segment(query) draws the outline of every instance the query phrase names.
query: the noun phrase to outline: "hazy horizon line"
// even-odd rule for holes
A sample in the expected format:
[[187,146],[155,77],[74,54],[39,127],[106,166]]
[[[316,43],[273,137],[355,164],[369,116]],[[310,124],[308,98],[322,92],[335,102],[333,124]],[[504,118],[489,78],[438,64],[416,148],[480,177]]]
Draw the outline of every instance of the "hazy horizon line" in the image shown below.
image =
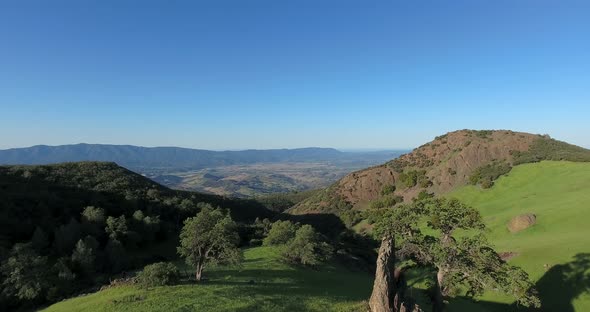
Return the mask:
[[192,147],[169,145],[146,145],[124,144],[100,143],[95,143],[79,142],[77,143],[55,144],[37,144],[25,146],[5,147],[0,146],[0,150],[3,151],[17,149],[24,149],[42,146],[51,147],[71,146],[80,145],[92,145],[115,146],[126,146],[146,148],[177,148],[197,150],[203,150],[219,152],[234,151],[265,150],[291,150],[316,148],[323,149],[334,149],[343,152],[351,153],[364,152],[393,152],[414,150],[414,148],[407,147],[403,148],[395,147],[341,147],[319,146],[284,147],[270,147],[266,148],[262,147],[248,148],[210,148]]

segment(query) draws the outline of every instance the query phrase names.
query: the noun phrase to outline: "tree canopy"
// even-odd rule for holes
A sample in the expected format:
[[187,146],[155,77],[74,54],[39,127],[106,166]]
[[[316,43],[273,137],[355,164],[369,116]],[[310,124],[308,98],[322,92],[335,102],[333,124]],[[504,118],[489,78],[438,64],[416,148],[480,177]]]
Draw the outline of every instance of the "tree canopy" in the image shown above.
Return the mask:
[[269,231],[267,237],[263,241],[263,245],[279,245],[288,243],[295,235],[299,227],[299,225],[287,220],[283,221],[280,220],[273,223]]
[[373,217],[375,234],[379,237],[389,237],[395,240],[394,248],[399,258],[412,261],[416,264],[433,269],[434,274],[433,278],[436,284],[434,301],[436,310],[442,310],[444,297],[461,293],[467,296],[479,296],[486,290],[496,290],[514,296],[518,303],[527,306],[539,306],[540,303],[526,272],[503,261],[484,236],[485,226],[478,211],[454,199],[437,198],[418,201],[410,205],[404,205],[391,209],[375,211]]
[[331,257],[332,247],[322,239],[319,233],[317,233],[311,225],[302,225],[296,232],[294,238],[284,247],[283,256],[288,262],[296,263],[309,266],[313,266],[317,265]]
[[239,238],[236,224],[231,218],[228,213],[219,208],[204,207],[196,216],[186,220],[180,234],[180,247],[178,247],[178,253],[186,260],[187,264],[195,268],[195,276],[197,281],[201,281],[203,269],[208,265],[219,263],[236,263],[240,261],[241,254],[238,248]]

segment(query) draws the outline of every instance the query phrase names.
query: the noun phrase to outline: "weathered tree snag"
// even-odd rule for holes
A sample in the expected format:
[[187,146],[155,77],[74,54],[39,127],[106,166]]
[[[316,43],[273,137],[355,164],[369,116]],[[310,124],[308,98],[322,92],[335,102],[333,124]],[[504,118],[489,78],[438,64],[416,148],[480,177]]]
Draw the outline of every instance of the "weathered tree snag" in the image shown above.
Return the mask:
[[[440,312],[444,311],[445,306],[444,299],[447,294],[446,294],[444,282],[445,276],[445,266],[438,267],[436,278],[436,281],[433,306],[433,312]],[[445,248],[449,246],[454,239],[450,235],[450,233],[444,233],[441,239],[441,243]]]
[[394,303],[393,301],[395,294],[394,263],[395,259],[394,254],[394,249],[395,243],[393,237],[384,237],[382,240],[377,260],[377,265],[374,284],[372,294],[369,301],[370,310],[373,312],[391,312],[395,311]]
[[394,311],[401,311],[401,307],[405,296],[405,291],[407,286],[405,280],[404,273],[400,267],[394,269],[394,280],[393,278],[395,294],[394,296],[393,303]]
[[443,290],[444,284],[443,286],[444,278],[444,273],[442,269],[437,270],[437,277],[434,302],[433,307],[433,312],[440,312],[444,311],[444,288]]

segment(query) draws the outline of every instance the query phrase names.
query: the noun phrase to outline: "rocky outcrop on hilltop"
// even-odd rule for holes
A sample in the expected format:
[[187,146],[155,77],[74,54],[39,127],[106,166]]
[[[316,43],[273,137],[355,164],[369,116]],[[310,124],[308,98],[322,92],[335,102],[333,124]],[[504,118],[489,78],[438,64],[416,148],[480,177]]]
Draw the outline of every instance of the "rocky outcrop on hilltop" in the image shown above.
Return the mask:
[[408,202],[415,198],[443,194],[465,184],[477,184],[484,188],[491,187],[496,178],[509,172],[512,166],[522,163],[544,160],[557,160],[590,161],[590,151],[585,149],[552,139],[547,136],[504,130],[459,130],[437,137],[432,141],[417,148],[411,152],[382,165],[355,172],[349,174],[327,189],[291,208],[289,212],[296,214],[315,212],[342,212],[348,210],[361,210],[373,206],[381,207],[394,205],[401,202]]

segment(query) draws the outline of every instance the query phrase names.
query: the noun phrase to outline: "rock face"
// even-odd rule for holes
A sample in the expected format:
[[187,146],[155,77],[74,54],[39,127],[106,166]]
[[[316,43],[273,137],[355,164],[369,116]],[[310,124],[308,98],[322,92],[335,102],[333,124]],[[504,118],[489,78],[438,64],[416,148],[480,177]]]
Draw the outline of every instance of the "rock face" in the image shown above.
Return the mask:
[[[500,161],[512,163],[513,153],[527,151],[538,135],[501,130],[493,131],[483,131],[461,130],[443,135],[428,143],[417,148],[410,153],[388,163],[388,166],[396,171],[395,178],[399,179],[399,173],[411,169],[424,170],[426,176],[433,184],[425,189],[436,194],[445,193],[459,186],[467,184],[470,176],[476,169],[495,161]],[[422,188],[418,185],[414,187],[401,190],[400,194],[408,201]]]
[[[459,130],[435,138],[432,142],[425,144],[398,158],[382,165],[351,173],[333,185],[329,195],[297,205],[289,212],[298,214],[314,212],[319,213],[326,211],[328,206],[333,205],[326,197],[336,198],[346,202],[356,209],[365,209],[369,202],[380,198],[384,186],[393,185],[397,187],[395,194],[403,197],[404,201],[409,202],[421,192],[443,194],[455,188],[469,183],[469,179],[476,169],[494,162],[499,162],[509,164],[513,163],[515,153],[528,151],[533,142],[540,137],[539,135],[503,130],[487,131]],[[423,182],[409,187],[405,186],[400,175],[412,171],[421,171]]]
[[364,201],[372,200],[379,197],[382,188],[386,185],[393,185],[395,182],[393,169],[384,166],[379,166],[352,173],[343,178],[339,183],[339,191],[341,196],[347,201],[353,204]]
[[536,223],[536,215],[531,213],[527,213],[527,214],[520,215],[515,217],[511,219],[507,226],[510,232],[513,233],[519,232],[523,230],[528,228]]

